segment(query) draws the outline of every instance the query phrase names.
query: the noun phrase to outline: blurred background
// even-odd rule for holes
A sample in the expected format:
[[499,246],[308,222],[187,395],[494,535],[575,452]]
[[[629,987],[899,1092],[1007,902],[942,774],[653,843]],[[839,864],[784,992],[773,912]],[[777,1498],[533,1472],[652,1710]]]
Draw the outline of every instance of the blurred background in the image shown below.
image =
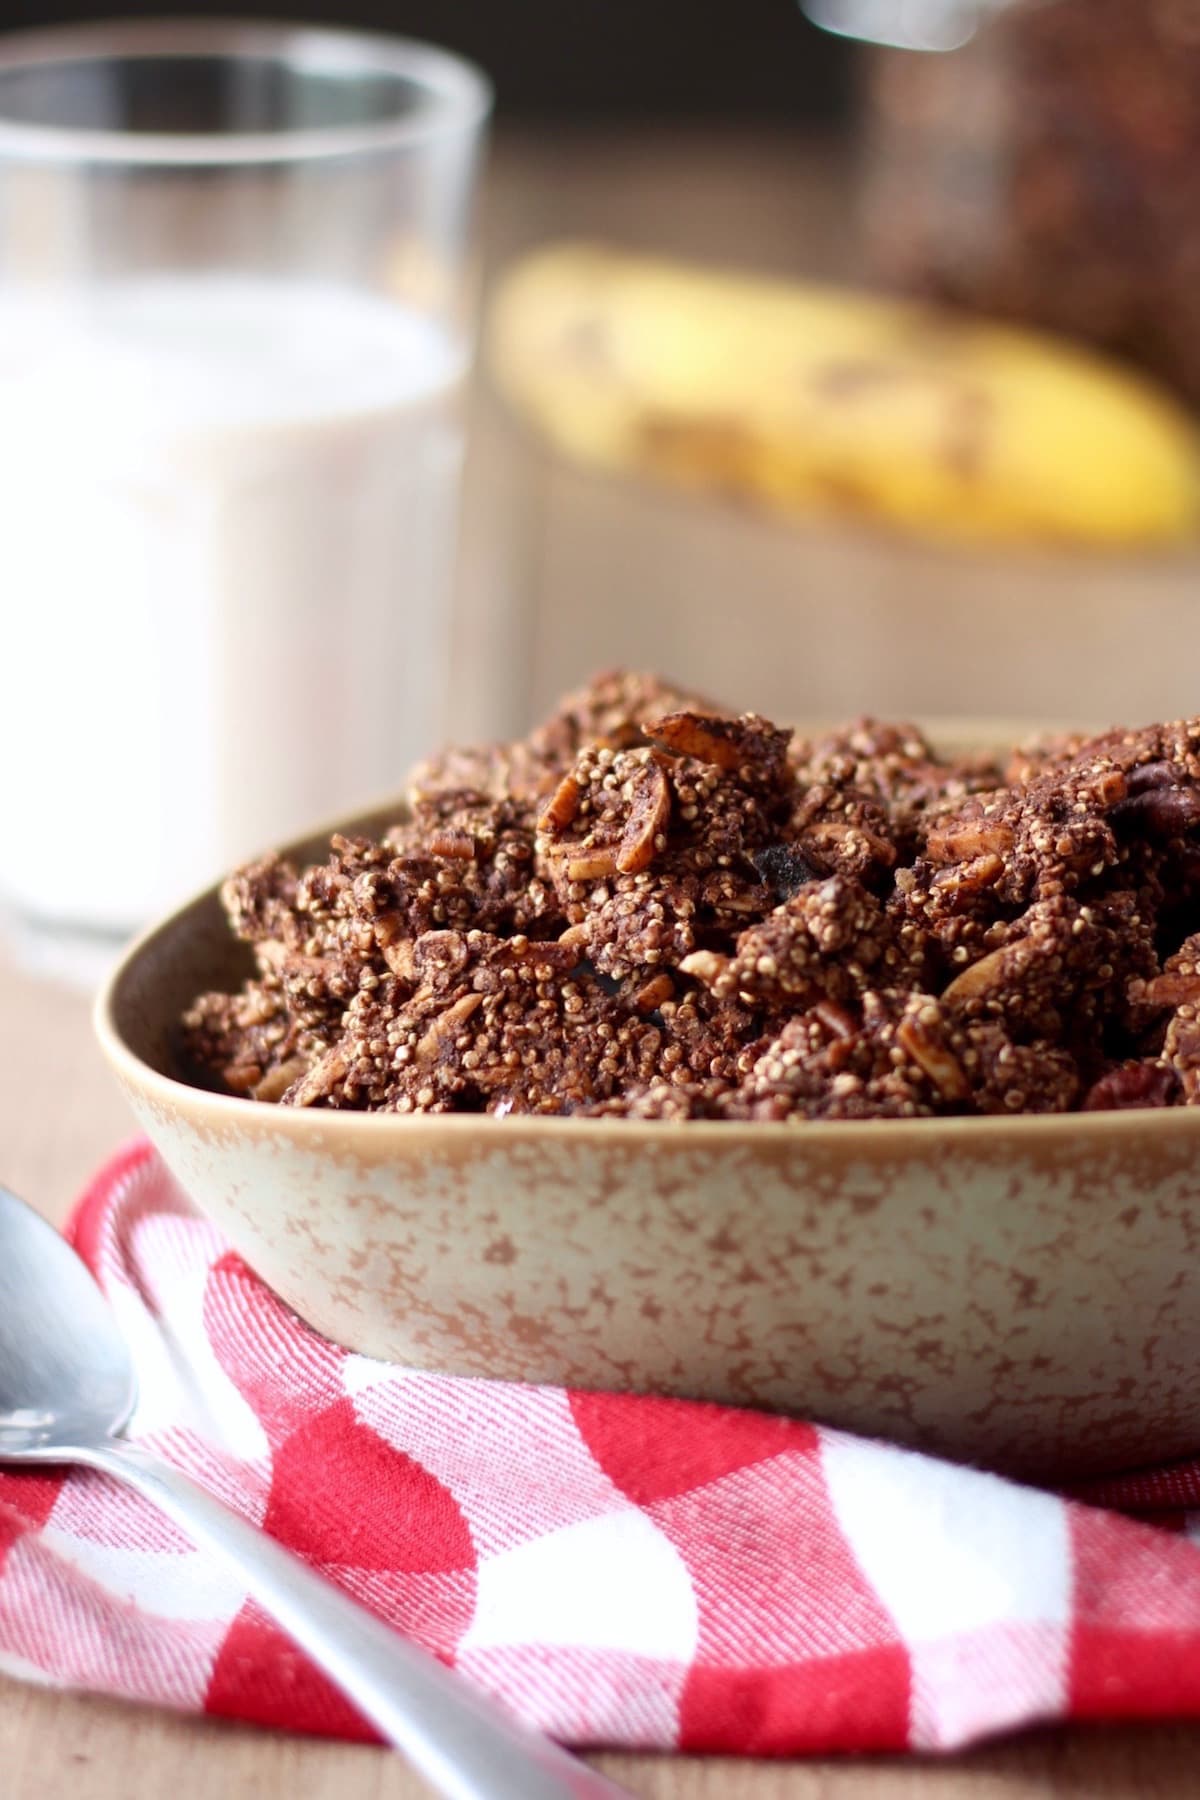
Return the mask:
[[792,0],[651,0],[514,0],[508,5],[467,0],[361,0],[332,8],[318,0],[260,0],[250,9],[194,4],[169,6],[75,0],[75,4],[43,4],[38,0],[5,0],[0,7],[0,29],[12,30],[114,17],[220,16],[232,14],[400,33],[442,44],[486,67],[497,87],[499,123],[535,122],[552,126],[638,120],[778,121],[786,125],[839,124],[846,118],[852,57],[849,45],[809,25]]
[[[477,741],[522,731],[563,692],[606,665],[649,666],[737,706],[803,722],[863,714],[1101,725],[1198,711],[1200,466],[1193,424],[1200,383],[1200,0],[811,0],[822,30],[795,0],[512,0],[358,0],[331,20],[327,3],[256,1],[257,15],[414,35],[468,56],[493,78],[498,97],[480,203],[481,345],[470,407],[446,736]],[[103,4],[0,0],[0,30],[105,18]],[[207,8],[125,4],[123,16],[207,16]]]
[[[879,412],[851,409],[840,424],[788,412],[781,397],[807,357],[895,362],[903,321],[856,327],[798,311],[753,400],[730,394],[720,363],[765,342],[749,307],[724,335],[718,321],[684,382],[694,438],[662,481],[617,453],[606,470],[573,428],[569,391],[527,393],[485,354],[469,487],[461,603],[474,631],[485,630],[497,579],[513,579],[512,605],[533,607],[521,640],[529,685],[509,684],[522,717],[600,663],[645,661],[741,704],[795,719],[873,713],[1085,723],[1195,712],[1200,631],[1193,418],[1200,392],[1200,0],[963,0],[819,0],[811,9],[850,34],[821,30],[790,0],[750,0],[741,6],[577,6],[522,10],[513,44],[491,50],[502,93],[486,211],[489,291],[538,244],[581,239],[714,270],[784,278],[799,299],[813,282],[938,301],[952,330],[994,319],[1055,340],[1047,362],[1023,370],[931,340],[916,385],[945,383],[946,411],[927,393],[858,390]],[[904,494],[905,468],[956,433],[959,402],[991,441],[957,483]],[[737,434],[781,433],[772,468],[720,454],[733,408]],[[1126,373],[1150,383],[1127,414],[1105,383]],[[703,299],[678,293],[674,317],[702,334]],[[1097,368],[1055,361],[1058,347],[1103,357]],[[463,722],[488,710],[463,676]],[[816,473],[804,463],[810,435],[823,438]],[[1173,415],[1153,447],[1160,399]]]

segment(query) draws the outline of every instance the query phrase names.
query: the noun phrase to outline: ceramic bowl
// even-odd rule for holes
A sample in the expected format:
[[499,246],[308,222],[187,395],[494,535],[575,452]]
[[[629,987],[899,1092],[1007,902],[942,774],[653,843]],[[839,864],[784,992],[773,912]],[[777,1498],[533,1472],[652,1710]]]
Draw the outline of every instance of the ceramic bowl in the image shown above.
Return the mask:
[[[673,1124],[464,1116],[394,1117],[282,1108],[204,1092],[176,1078],[171,1051],[175,1021],[197,992],[237,983],[249,964],[229,936],[214,888],[141,937],[117,968],[97,1004],[97,1035],[138,1119],[183,1187],[283,1299],[322,1333],[360,1353],[459,1374],[700,1397],[786,1411],[1035,1478],[1077,1476],[1187,1454],[1200,1440],[1200,1110],[806,1125]],[[397,817],[395,805],[342,825],[351,831]],[[327,830],[291,850],[321,855]]]

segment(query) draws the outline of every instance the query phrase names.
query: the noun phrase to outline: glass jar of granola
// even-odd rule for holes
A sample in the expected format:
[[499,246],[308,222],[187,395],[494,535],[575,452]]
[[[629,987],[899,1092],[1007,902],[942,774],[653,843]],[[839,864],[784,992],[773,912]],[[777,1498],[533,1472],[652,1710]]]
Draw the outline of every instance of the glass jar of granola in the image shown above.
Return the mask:
[[875,268],[897,285],[1094,343],[1150,370],[1200,405],[1200,0],[809,0],[809,9],[824,22],[876,42],[867,66],[865,225]]

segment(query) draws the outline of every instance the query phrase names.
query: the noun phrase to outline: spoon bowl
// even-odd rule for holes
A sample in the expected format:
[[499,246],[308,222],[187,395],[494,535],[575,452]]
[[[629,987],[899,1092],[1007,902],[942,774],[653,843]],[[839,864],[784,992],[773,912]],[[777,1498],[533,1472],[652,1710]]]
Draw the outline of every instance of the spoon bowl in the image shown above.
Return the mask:
[[68,1450],[90,1446],[119,1431],[127,1422],[136,1403],[137,1385],[133,1364],[110,1309],[78,1255],[42,1217],[0,1185],[0,1459],[63,1461]]

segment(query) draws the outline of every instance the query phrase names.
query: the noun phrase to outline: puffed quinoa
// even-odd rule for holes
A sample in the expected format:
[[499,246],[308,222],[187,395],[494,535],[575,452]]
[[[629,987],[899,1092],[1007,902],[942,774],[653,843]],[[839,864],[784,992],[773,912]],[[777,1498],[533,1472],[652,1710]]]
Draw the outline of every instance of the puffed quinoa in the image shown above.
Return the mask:
[[1200,1103],[1200,719],[1018,747],[1001,763],[938,756],[915,727],[867,720],[807,742],[752,714],[736,717],[653,676],[610,674],[572,698],[527,740],[489,750],[448,751],[413,776],[405,815],[378,841],[335,834],[325,863],[300,870],[270,855],[231,875],[221,893],[233,933],[252,947],[258,973],[236,994],[202,994],[182,1019],[182,1064],[191,1080],[270,1103],[355,1110],[787,1121],[926,1117]]

